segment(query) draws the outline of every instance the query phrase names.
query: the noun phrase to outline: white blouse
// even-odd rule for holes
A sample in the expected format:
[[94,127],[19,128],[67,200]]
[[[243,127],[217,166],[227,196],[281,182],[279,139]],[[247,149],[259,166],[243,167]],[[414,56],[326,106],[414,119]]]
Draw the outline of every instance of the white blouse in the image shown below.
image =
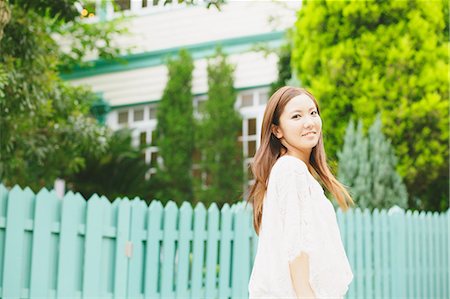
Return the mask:
[[303,251],[309,255],[309,281],[312,289],[317,299],[328,298],[343,298],[353,278],[353,274],[346,255],[342,242],[334,208],[332,204],[325,195],[322,187],[309,172],[305,163],[296,157],[284,155],[276,161],[270,172],[267,189],[264,197],[263,212],[256,255],[248,287],[250,299],[257,298],[297,298],[290,276],[289,262],[294,260]]

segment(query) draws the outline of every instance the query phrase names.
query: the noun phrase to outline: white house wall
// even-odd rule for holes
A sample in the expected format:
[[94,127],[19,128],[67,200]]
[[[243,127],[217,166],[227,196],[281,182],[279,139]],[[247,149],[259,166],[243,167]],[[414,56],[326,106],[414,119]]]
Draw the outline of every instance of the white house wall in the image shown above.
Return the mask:
[[[112,106],[118,106],[135,104],[158,100],[161,98],[164,89],[167,82],[167,69],[165,65],[160,65],[155,67],[138,69],[128,71],[111,73],[71,80],[70,82],[75,85],[88,85],[92,87],[93,91],[103,93],[103,98]],[[229,61],[236,65],[235,74],[235,88],[244,88],[254,86],[268,85],[277,79],[277,65],[278,57],[274,53],[266,57],[260,52],[248,52],[246,53],[229,55]],[[207,59],[200,59],[195,61],[195,69],[193,73],[193,94],[201,94],[207,92]]]
[[132,35],[121,36],[115,40],[120,46],[134,46],[133,54],[171,48],[183,45],[188,45],[243,36],[248,36],[275,31],[284,31],[295,22],[296,12],[301,5],[301,1],[229,1],[221,7],[219,12],[213,5],[208,9],[204,6],[191,6],[164,11],[152,12],[152,8],[141,9],[140,13],[130,21],[129,28]]

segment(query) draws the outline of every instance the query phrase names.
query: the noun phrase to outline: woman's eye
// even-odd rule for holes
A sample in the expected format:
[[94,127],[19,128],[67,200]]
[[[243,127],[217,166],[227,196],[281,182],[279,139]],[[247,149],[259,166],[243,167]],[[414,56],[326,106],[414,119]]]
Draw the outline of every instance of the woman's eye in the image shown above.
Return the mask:
[[318,112],[316,111],[312,111],[312,113],[318,114]]
[[297,118],[298,117],[296,116],[301,117],[299,114],[295,114],[293,117],[293,118]]

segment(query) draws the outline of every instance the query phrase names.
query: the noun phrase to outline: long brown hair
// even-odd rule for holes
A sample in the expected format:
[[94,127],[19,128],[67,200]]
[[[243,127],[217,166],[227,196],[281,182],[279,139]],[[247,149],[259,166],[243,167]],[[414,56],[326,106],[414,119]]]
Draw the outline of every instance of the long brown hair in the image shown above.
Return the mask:
[[[272,132],[272,125],[279,126],[280,117],[286,105],[293,97],[304,94],[308,95],[313,101],[316,107],[318,114],[320,115],[319,105],[313,95],[305,89],[288,86],[284,86],[279,89],[272,95],[267,104],[264,114],[261,133],[261,140],[260,145],[255,154],[251,164],[251,168],[255,182],[251,187],[246,204],[251,203],[253,207],[253,225],[257,235],[259,233],[262,217],[263,205],[263,201],[267,186],[267,181],[271,170],[276,161],[281,155],[281,151],[287,151],[286,147],[279,140]],[[349,208],[349,203],[353,205],[353,200],[346,188],[337,180],[331,172],[326,160],[326,155],[323,142],[322,134],[321,132],[317,145],[311,149],[310,164],[313,169],[327,189],[333,194],[342,210],[345,211]]]

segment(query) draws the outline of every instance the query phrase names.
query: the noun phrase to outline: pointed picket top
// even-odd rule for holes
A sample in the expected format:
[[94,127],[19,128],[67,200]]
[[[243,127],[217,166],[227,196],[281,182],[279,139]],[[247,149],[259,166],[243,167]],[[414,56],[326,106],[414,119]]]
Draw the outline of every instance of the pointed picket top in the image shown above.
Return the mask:
[[87,198],[86,198],[79,192],[75,192],[69,191],[72,193],[76,196],[81,198],[82,199],[86,202],[87,202]]
[[214,202],[212,203],[211,203],[208,209],[208,213],[215,213],[219,211],[217,204]]
[[149,208],[150,211],[158,211],[163,210],[164,207],[163,206],[161,202],[157,200],[152,200],[154,201],[151,201]]
[[42,187],[38,193],[37,193],[36,197],[43,197],[43,196],[52,194],[52,192],[50,192],[47,188],[43,187],[43,189]]
[[417,210],[413,211],[412,213],[414,217],[418,217],[419,215],[419,211]]
[[195,217],[204,217],[206,214],[206,209],[203,203],[202,202],[198,202],[195,207],[194,211]]
[[180,208],[180,212],[188,211],[192,211],[193,210],[192,206],[188,201],[184,201],[181,206]]
[[407,210],[406,212],[406,216],[408,217],[412,217],[413,213],[411,210]]
[[226,202],[222,207],[221,211],[220,209],[221,212],[226,211],[226,212],[230,211],[230,204]]
[[14,185],[10,191],[10,193],[16,192],[20,192],[24,191],[20,186],[16,184],[17,185]]
[[369,209],[365,208],[363,214],[365,217],[370,217],[371,215],[371,213]]
[[120,199],[123,201],[128,201],[131,205],[131,199],[128,197],[126,196]]
[[100,201],[100,198],[98,194],[96,193],[95,193],[88,199],[88,203],[90,203],[92,201]]
[[404,210],[400,207],[397,205],[395,205],[391,207],[388,211],[388,215],[391,215],[399,213],[404,213]]
[[178,208],[175,202],[171,200],[169,200],[164,208],[165,213],[168,214],[176,214],[178,210]]
[[147,210],[147,206],[145,202],[146,201],[141,200],[137,197],[134,198],[134,199],[130,201],[131,208],[134,209],[141,209],[145,211]]
[[75,193],[71,191],[70,191],[66,193],[63,199],[65,201],[69,200],[70,201],[76,201],[80,202],[85,205],[86,203],[86,201],[83,196],[79,193]]
[[120,205],[120,204],[123,200],[122,198],[118,197],[114,199],[115,200],[111,202],[111,206],[114,207],[116,207]]
[[111,203],[106,196],[102,195],[100,198],[100,199],[102,202],[104,204],[108,206],[111,206]]
[[33,193],[34,194],[33,190],[29,187],[27,186],[28,187],[24,188],[24,191],[28,193],[29,192]]
[[376,214],[379,215],[380,214],[380,210],[378,208],[374,208],[372,212],[372,215]]
[[197,202],[197,204],[195,206],[194,210],[200,210],[198,209],[206,210],[205,205],[204,206],[203,202],[199,201],[201,202]]
[[174,205],[177,209],[177,204],[172,200],[168,200],[170,201],[166,202],[165,209],[170,205]]
[[361,207],[357,207],[354,212],[355,216],[358,215],[358,216],[362,214],[362,212],[360,208]]
[[241,213],[245,210],[244,209],[243,205],[238,203],[237,205],[236,203],[236,207],[234,211],[236,213]]

